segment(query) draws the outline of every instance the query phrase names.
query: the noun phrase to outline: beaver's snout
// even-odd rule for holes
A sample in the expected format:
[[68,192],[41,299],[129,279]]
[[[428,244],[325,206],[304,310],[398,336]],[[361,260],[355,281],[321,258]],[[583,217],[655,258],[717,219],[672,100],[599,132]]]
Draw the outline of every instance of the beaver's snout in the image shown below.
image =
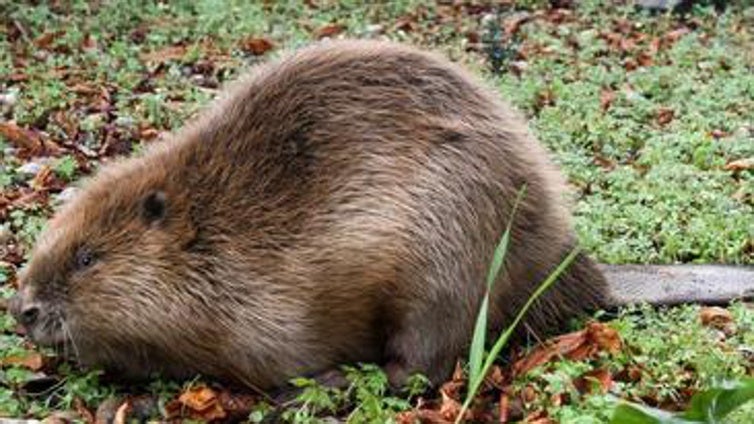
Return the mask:
[[18,323],[19,323],[29,332],[39,320],[42,310],[41,305],[37,302],[30,299],[24,299],[29,296],[23,291],[20,291],[9,300],[9,310]]
[[52,307],[46,306],[29,294],[27,290],[22,289],[8,301],[9,311],[17,322],[22,326],[25,331],[35,342],[46,345],[55,344],[60,335],[57,334],[59,326],[58,320],[54,318],[56,314],[52,312]]

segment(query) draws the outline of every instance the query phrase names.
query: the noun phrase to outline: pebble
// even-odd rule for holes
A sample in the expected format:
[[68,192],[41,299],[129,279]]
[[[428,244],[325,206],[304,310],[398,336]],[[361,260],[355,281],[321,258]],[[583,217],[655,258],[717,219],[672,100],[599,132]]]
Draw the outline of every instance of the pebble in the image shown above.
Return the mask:
[[56,195],[54,196],[55,202],[66,203],[72,199],[76,194],[80,188],[69,186]]
[[31,177],[35,176],[43,169],[43,165],[38,162],[31,161],[25,163],[17,168],[16,172],[23,175],[31,176]]

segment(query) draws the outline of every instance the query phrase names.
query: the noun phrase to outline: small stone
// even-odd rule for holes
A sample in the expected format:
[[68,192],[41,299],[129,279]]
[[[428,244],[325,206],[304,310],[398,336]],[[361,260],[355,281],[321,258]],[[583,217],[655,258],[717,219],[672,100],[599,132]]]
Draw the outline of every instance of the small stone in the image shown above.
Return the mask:
[[56,202],[62,203],[66,203],[72,199],[77,193],[79,189],[77,187],[69,186],[63,190],[54,197]]
[[123,399],[119,397],[109,397],[101,403],[97,408],[95,415],[95,422],[100,423],[110,423],[114,422],[117,412],[121,404]]
[[0,105],[11,106],[15,105],[17,101],[17,92],[10,91],[5,93],[0,93]]
[[13,237],[13,233],[10,229],[9,225],[0,225],[0,248],[4,247],[5,244],[10,241]]
[[371,24],[373,25],[368,25],[364,30],[363,35],[367,37],[373,37],[382,34],[384,30],[384,26],[380,24]]
[[37,162],[28,162],[17,168],[16,172],[24,175],[31,176],[35,176],[43,169],[43,165]]
[[637,0],[636,5],[647,9],[664,10],[670,10],[681,4],[683,0]]

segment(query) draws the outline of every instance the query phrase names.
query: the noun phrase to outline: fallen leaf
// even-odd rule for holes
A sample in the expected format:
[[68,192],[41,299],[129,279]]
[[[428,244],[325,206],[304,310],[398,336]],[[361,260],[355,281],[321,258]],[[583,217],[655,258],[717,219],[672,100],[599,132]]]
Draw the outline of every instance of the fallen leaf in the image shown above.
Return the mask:
[[36,191],[43,191],[53,182],[54,176],[52,168],[48,165],[43,165],[41,170],[36,174],[30,183],[30,187]]
[[524,419],[527,424],[555,424],[555,422],[547,416],[547,412],[543,410],[539,410],[534,412],[530,414]]
[[647,67],[651,66],[654,62],[654,60],[652,54],[648,52],[643,52],[638,55],[636,61],[637,59],[638,64],[643,67]]
[[37,48],[42,49],[49,49],[52,44],[56,39],[65,34],[65,31],[58,31],[54,32],[46,32],[41,35],[34,40],[34,44]]
[[256,397],[246,394],[238,394],[227,391],[221,391],[218,397],[220,405],[225,412],[229,421],[242,421],[249,416],[253,407],[257,404]]
[[[451,421],[455,420],[458,416],[460,412],[461,408],[461,403],[449,396],[443,391],[441,389],[441,394],[442,400],[439,412],[442,417],[447,420]],[[470,416],[470,411],[466,410],[464,416],[464,420],[466,416]]]
[[660,107],[657,112],[657,122],[661,125],[665,125],[671,122],[674,118],[674,110],[666,107]]
[[493,365],[490,370],[488,374],[485,378],[485,382],[491,386],[501,390],[505,387],[505,377],[501,368],[497,365]]
[[169,419],[183,418],[198,419],[206,421],[221,419],[225,418],[227,414],[220,404],[217,393],[213,390],[205,386],[196,386],[188,389],[179,395],[178,400],[170,401],[166,407]]
[[331,37],[340,33],[345,29],[341,24],[332,23],[324,26],[315,31],[315,36],[320,39],[327,37]]
[[145,62],[161,63],[173,60],[177,60],[182,58],[186,55],[187,47],[183,45],[175,45],[173,46],[169,46],[159,50],[141,54],[140,59]]
[[396,415],[396,422],[399,424],[415,424],[418,422],[422,424],[453,424],[452,420],[445,419],[439,411],[428,409],[421,409],[419,410],[402,412]]
[[518,32],[522,25],[532,20],[534,16],[528,13],[521,13],[523,14],[514,15],[513,18],[507,20],[502,24],[505,34],[510,37],[514,35]]
[[46,155],[58,155],[63,151],[57,144],[45,138],[39,132],[22,128],[17,125],[13,122],[4,122],[0,124],[0,134],[16,147],[27,151],[29,155],[33,156]]
[[536,348],[527,355],[514,363],[512,370],[513,376],[520,376],[537,367],[551,361],[556,358],[564,357],[576,361],[593,357],[598,353],[604,351],[614,354],[622,350],[622,343],[617,331],[605,324],[597,322],[591,322],[582,330],[557,337]]
[[529,404],[535,401],[537,397],[537,395],[536,391],[532,385],[531,384],[527,384],[522,390],[520,394],[521,398],[521,399],[524,403]]
[[252,54],[258,56],[263,55],[274,48],[274,44],[270,40],[266,38],[250,38],[242,41],[241,44],[241,48],[244,52]]
[[604,394],[613,386],[613,378],[609,371],[605,369],[595,369],[574,380],[574,385],[580,393],[592,393],[595,386],[599,392],[599,393]]
[[84,422],[89,423],[94,423],[95,419],[94,415],[87,407],[82,399],[77,396],[74,400],[73,405],[76,412],[81,418]]
[[731,171],[738,171],[749,170],[754,169],[754,157],[746,158],[733,161],[729,163],[725,166],[725,169]]
[[616,162],[613,160],[600,154],[595,154],[594,157],[594,163],[603,168],[609,171],[614,169],[616,166]]
[[510,422],[510,397],[505,393],[501,393],[499,399],[498,409],[499,419],[499,423],[504,424]]
[[606,351],[611,354],[617,354],[622,348],[622,343],[618,331],[604,324],[596,322],[592,322],[587,325],[587,332],[589,339],[595,342],[600,351]]
[[608,110],[612,104],[616,96],[614,90],[610,89],[603,88],[600,94],[600,106],[602,111],[604,112]]
[[690,32],[689,28],[683,27],[669,32],[663,36],[663,39],[669,43],[670,44],[674,43],[678,40],[683,36]]
[[703,325],[715,328],[721,328],[728,324],[733,322],[733,315],[726,309],[719,307],[703,307],[700,312],[700,318]]
[[3,366],[7,366],[11,365],[15,366],[19,366],[35,372],[41,370],[44,366],[44,357],[38,352],[27,351],[22,355],[14,355],[3,358],[0,362]]
[[82,49],[87,50],[92,50],[97,48],[97,42],[96,38],[89,33],[87,33],[82,41],[81,46]]

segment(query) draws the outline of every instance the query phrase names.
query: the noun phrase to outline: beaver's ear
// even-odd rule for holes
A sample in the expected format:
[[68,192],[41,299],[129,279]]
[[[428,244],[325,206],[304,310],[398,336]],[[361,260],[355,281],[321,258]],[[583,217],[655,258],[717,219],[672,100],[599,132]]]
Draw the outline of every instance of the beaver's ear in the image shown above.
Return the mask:
[[141,216],[145,223],[150,224],[156,223],[162,221],[165,217],[167,210],[167,203],[166,194],[162,191],[151,191],[143,200],[141,206]]

